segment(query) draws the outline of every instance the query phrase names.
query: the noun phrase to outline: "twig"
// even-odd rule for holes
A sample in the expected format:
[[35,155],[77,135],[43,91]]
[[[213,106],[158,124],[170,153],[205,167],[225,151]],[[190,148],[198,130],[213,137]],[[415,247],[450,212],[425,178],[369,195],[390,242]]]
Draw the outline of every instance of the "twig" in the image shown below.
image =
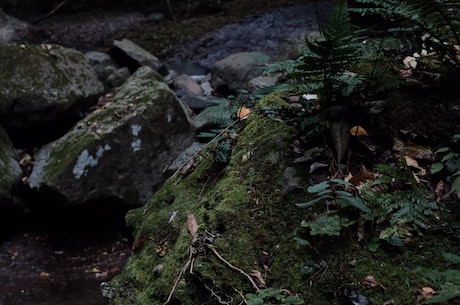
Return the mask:
[[60,3],[51,11],[46,15],[32,22],[33,24],[37,24],[42,21],[52,16],[55,12],[69,1],[70,0],[65,0]]
[[211,140],[203,146],[196,152],[190,157],[173,173],[171,177],[173,177],[177,175],[182,169],[187,164],[196,157],[207,147],[213,143],[228,130],[234,125],[239,122],[240,122],[240,119],[238,119],[234,121],[225,128]]
[[192,263],[192,257],[193,255],[192,246],[190,246],[189,254],[189,258],[188,260],[183,267],[181,271],[176,279],[168,297],[164,305],[168,304],[171,300],[172,296],[175,291],[178,284],[182,276],[188,268]]
[[239,272],[248,278],[251,283],[256,291],[259,291],[259,287],[257,285],[251,277],[251,276],[246,273],[242,270],[234,266],[226,260],[219,254],[215,248],[209,245],[208,248],[223,262],[229,267]]

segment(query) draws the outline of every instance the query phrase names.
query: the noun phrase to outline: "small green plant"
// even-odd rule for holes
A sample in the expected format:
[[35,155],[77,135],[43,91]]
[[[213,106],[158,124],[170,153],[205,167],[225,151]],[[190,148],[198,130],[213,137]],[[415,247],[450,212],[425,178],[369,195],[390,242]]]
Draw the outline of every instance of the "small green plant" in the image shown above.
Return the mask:
[[256,294],[249,293],[251,294],[246,294],[246,301],[248,305],[269,305],[273,304],[282,305],[300,305],[305,303],[299,297],[290,294],[287,290],[281,289],[269,288],[259,290]]
[[[441,209],[437,202],[429,197],[428,190],[416,181],[412,172],[405,162],[403,157],[398,164],[379,164],[374,167],[381,175],[371,183],[362,188],[361,196],[368,204],[373,212],[364,216],[365,219],[373,223],[375,232],[378,234],[380,240],[384,240],[393,245],[400,246],[404,245],[404,241],[409,240],[414,233],[422,235],[424,230],[429,229],[434,220],[438,219],[438,213]],[[375,245],[370,248],[376,249]],[[375,243],[376,239],[371,242]]]
[[[433,163],[430,170],[433,175],[440,172],[445,169],[449,174],[451,174],[454,179],[450,190],[448,193],[448,195],[456,191],[460,190],[460,153],[456,152],[450,147],[442,147],[435,151],[435,154],[441,157],[440,161]],[[454,141],[460,141],[460,134],[454,135]]]
[[350,226],[355,223],[355,220],[348,218],[344,211],[344,209],[351,207],[365,214],[371,213],[371,211],[361,199],[346,189],[350,189],[354,186],[350,183],[341,179],[331,179],[311,186],[307,188],[307,191],[315,197],[312,200],[302,203],[295,204],[302,208],[308,208],[316,205],[319,203],[323,203],[326,210],[325,213],[320,215],[311,221],[302,221],[301,226],[310,228],[310,235],[325,235],[336,236],[340,235],[341,228]]
[[[417,268],[416,272],[422,275],[428,282],[428,284],[437,287],[436,294],[430,299],[424,300],[421,304],[429,304],[433,303],[440,304],[446,304],[454,298],[460,297],[460,269],[457,268],[453,269],[452,268],[442,271],[432,269],[424,268]],[[460,256],[452,253],[442,252],[443,256],[451,265],[455,265],[460,266]]]

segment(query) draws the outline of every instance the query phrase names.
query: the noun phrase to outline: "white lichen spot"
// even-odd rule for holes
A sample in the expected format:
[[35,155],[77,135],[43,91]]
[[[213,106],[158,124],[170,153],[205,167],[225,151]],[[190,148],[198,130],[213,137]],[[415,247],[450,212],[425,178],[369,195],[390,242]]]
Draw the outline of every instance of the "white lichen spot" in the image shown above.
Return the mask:
[[[131,146],[133,150],[133,152],[136,152],[140,150],[141,148],[141,139],[135,139],[131,144]],[[140,125],[133,124],[135,125],[131,125],[131,130],[134,137],[136,137],[140,134],[139,133],[142,128]]]
[[88,167],[94,167],[98,164],[98,160],[102,157],[103,153],[111,149],[110,145],[106,144],[105,146],[98,146],[95,156],[90,155],[87,149],[86,149],[80,154],[76,163],[73,169],[73,173],[76,178],[78,179],[82,176],[86,176],[88,169]]
[[141,148],[141,139],[138,139],[134,140],[131,144],[131,146],[133,150],[133,152],[136,152],[140,150]]
[[138,136],[139,135],[139,131],[143,128],[139,125],[133,124],[135,125],[131,125],[132,134],[135,136]]

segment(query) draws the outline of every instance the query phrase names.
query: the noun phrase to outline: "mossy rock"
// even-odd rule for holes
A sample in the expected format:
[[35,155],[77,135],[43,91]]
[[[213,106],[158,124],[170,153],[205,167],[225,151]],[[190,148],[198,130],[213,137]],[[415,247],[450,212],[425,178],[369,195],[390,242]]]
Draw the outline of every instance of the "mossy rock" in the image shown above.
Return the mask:
[[102,93],[103,87],[96,74],[84,54],[79,51],[57,45],[0,45],[0,84],[0,113],[4,118],[2,122],[14,126],[23,128],[29,124],[45,123],[56,119],[56,117],[71,116],[70,109],[73,115],[96,100],[96,97]]
[[[196,168],[185,176],[176,175],[167,180],[145,207],[129,211],[126,219],[134,234],[133,252],[122,273],[114,278],[105,293],[115,305],[128,304],[164,304],[171,293],[170,304],[241,304],[243,296],[256,290],[246,275],[255,270],[260,271],[268,287],[283,289],[310,304],[335,304],[341,288],[350,287],[362,292],[375,304],[382,304],[389,299],[394,299],[397,304],[414,304],[415,292],[424,282],[413,270],[418,266],[438,268],[443,264],[441,251],[455,251],[453,240],[437,238],[412,241],[405,249],[381,247],[377,253],[369,252],[365,241],[358,242],[357,234],[351,228],[345,229],[339,237],[310,236],[300,224],[310,211],[298,207],[294,204],[305,199],[307,193],[301,189],[290,193],[283,193],[282,172],[287,167],[291,167],[295,154],[289,149],[295,130],[279,118],[270,119],[254,111],[247,121],[243,121],[229,163],[222,166],[214,162],[212,144],[196,158]],[[194,240],[187,230],[187,216],[191,212],[199,224],[198,235]],[[265,98],[260,105],[288,107],[279,97],[271,95]],[[371,274],[386,288],[362,286],[362,279]],[[300,167],[296,168],[302,181],[308,186],[308,169]],[[273,263],[264,266],[262,258],[274,258]],[[310,246],[295,241],[298,237],[310,241]],[[191,248],[196,252],[189,257]],[[193,264],[187,265],[189,258]],[[272,304],[282,304],[272,300]]]
[[114,201],[118,200],[131,207],[142,205],[152,196],[153,188],[165,179],[163,170],[164,164],[170,164],[193,140],[194,133],[189,124],[181,104],[160,75],[148,67],[141,67],[121,86],[111,101],[88,115],[61,138],[41,148],[36,155],[34,168],[29,178],[29,185],[33,188],[61,197],[62,203],[78,204],[110,198]]

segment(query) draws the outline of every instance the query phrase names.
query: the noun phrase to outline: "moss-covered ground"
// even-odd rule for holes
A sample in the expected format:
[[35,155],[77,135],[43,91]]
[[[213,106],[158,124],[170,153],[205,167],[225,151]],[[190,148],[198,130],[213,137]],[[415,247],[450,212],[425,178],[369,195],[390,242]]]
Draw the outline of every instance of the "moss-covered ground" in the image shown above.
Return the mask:
[[[446,225],[422,236],[415,236],[403,248],[382,244],[375,253],[368,250],[366,239],[359,242],[357,229],[351,226],[336,237],[310,236],[300,223],[311,211],[299,208],[294,204],[305,200],[306,192],[301,188],[285,192],[283,178],[284,168],[294,166],[304,184],[308,185],[308,169],[303,165],[293,165],[294,154],[290,146],[295,129],[281,120],[271,119],[254,112],[248,120],[240,122],[238,137],[234,144],[229,164],[217,164],[214,160],[212,144],[195,158],[195,167],[185,174],[178,173],[167,180],[145,207],[130,211],[126,218],[129,225],[134,228],[134,252],[123,272],[112,281],[114,304],[164,304],[171,292],[170,304],[239,304],[245,301],[245,294],[255,292],[254,287],[242,271],[249,275],[253,270],[260,271],[267,287],[283,289],[297,296],[307,304],[337,304],[339,292],[344,288],[353,288],[365,295],[375,304],[382,304],[391,298],[395,304],[416,304],[416,291],[428,283],[415,271],[418,266],[442,270],[448,266],[441,252],[459,253],[459,236]],[[187,230],[187,214],[195,215],[199,228],[195,242]],[[373,276],[382,286],[373,287],[362,285],[365,276]],[[278,97],[270,96],[263,103],[283,104]],[[311,245],[302,245],[296,241],[296,237],[307,239]],[[190,249],[196,252],[190,256]]]

